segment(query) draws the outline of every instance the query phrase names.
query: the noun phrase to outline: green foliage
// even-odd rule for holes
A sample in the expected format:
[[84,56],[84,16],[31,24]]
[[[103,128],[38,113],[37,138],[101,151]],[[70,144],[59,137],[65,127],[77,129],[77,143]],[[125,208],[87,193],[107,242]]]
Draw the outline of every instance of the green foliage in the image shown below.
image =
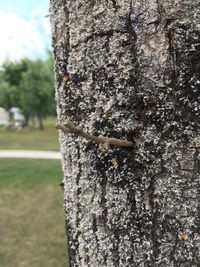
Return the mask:
[[2,81],[0,77],[0,106],[6,109],[7,110],[8,110],[13,106],[14,100],[13,98],[15,97],[15,87],[11,86],[10,85],[7,81],[3,80]]
[[43,127],[42,120],[45,116],[50,115],[55,115],[54,85],[53,61],[50,51],[46,60],[37,60],[23,59],[18,62],[8,62],[4,63],[0,72],[0,106],[1,106],[8,110],[12,107],[15,106],[19,107],[22,111],[27,120],[31,117],[37,117],[41,128]]
[[2,67],[0,74],[0,106],[5,108],[5,109],[9,110],[11,107],[16,106],[20,107],[20,84],[22,77],[23,72],[27,71],[28,67],[28,64],[29,60],[27,59],[23,59],[19,62],[5,62]]
[[9,62],[9,61],[4,63],[3,66],[4,79],[11,85],[19,86],[23,72],[27,71],[28,67],[28,62],[29,64],[30,60],[25,58],[18,62]]

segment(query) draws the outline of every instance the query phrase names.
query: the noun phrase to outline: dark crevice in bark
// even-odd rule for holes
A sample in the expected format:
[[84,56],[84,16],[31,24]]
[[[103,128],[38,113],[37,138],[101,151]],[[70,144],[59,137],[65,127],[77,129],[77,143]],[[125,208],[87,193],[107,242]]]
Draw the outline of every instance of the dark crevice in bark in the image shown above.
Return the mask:
[[92,39],[93,41],[95,37],[96,38],[101,37],[99,38],[108,37],[112,37],[115,31],[112,29],[110,29],[106,31],[96,32],[95,32],[91,35],[87,37],[83,40],[81,41],[85,43],[86,43],[90,40]]
[[64,41],[63,50],[64,48],[63,55],[64,55],[63,59],[65,64],[64,65],[65,70],[65,74],[68,74],[68,70],[67,70],[69,55],[70,51],[69,46],[70,48],[70,33],[68,25],[69,21],[69,11],[67,7],[67,4],[64,5],[65,20],[65,24],[63,29],[64,33]]
[[[66,229],[68,240],[68,253],[69,261],[71,264],[71,266],[69,267],[74,266],[74,265],[77,261],[76,262],[77,256],[77,248],[76,250],[77,245],[76,240],[74,238],[74,229],[72,225],[70,223],[68,219],[66,219],[66,226],[67,230]],[[67,218],[68,214],[66,214],[66,218]]]
[[169,55],[171,56],[172,66],[173,66],[171,70],[171,85],[175,92],[175,88],[177,81],[177,76],[178,76],[176,64],[177,64],[177,51],[175,39],[175,35],[173,27],[169,27],[167,30],[168,24],[166,28],[167,33],[167,37],[169,41]]
[[[200,64],[197,63],[196,59],[199,58],[200,52],[200,47],[196,46],[195,48],[196,41],[198,43],[200,39],[200,34],[191,29],[191,25],[187,24],[184,28],[180,24],[176,23],[174,31],[175,31],[176,54],[176,73],[177,77],[175,81],[176,83],[174,89],[176,93],[175,98],[175,104],[176,111],[175,118],[179,123],[179,128],[185,129],[190,128],[194,133],[198,131],[199,115],[200,113],[198,108],[195,108],[195,104],[200,95],[198,80],[200,79],[199,72],[200,68]],[[187,134],[181,136],[185,139],[185,143],[187,143],[190,137]],[[190,31],[190,35],[188,34]]]
[[155,203],[154,198],[155,182],[154,178],[156,177],[152,178],[152,180],[149,190],[150,188],[150,193],[149,200],[151,205],[152,219],[152,235],[153,251],[152,258],[153,262],[156,262],[156,260],[158,257],[160,251],[159,250],[159,244],[158,240],[159,240],[158,234],[159,226],[158,218],[159,220],[159,212],[158,203]]
[[[69,233],[69,220],[67,219],[68,217],[67,211],[66,209],[64,210],[65,214],[65,229],[66,241],[67,245],[66,260],[69,266],[70,267],[72,267],[72,262],[71,260],[75,259],[75,251],[71,251],[70,248],[70,243],[71,237]],[[64,207],[66,207],[66,200],[64,200]]]
[[[67,7],[67,2],[65,1],[61,3],[62,2],[55,2],[51,0],[51,19],[50,17],[51,23],[55,20],[55,21],[52,34],[52,43],[54,58],[54,66],[56,77],[56,87],[59,88],[62,84],[64,75],[68,75],[67,64],[68,66],[69,50],[70,37],[69,32],[69,27],[67,26],[69,22],[69,11]],[[64,106],[63,108],[63,102],[59,100],[62,99],[62,93],[61,91],[57,91],[57,105],[61,111],[60,118],[57,119],[59,119],[63,117],[66,117],[66,110]],[[57,18],[55,19],[58,15],[59,10],[62,10],[63,8],[64,13],[61,20]],[[60,42],[60,39],[64,39],[63,40],[62,44],[57,45],[58,39]],[[62,28],[62,32],[61,34],[60,28]]]
[[93,217],[92,228],[93,232],[96,242],[97,251],[99,251],[99,240],[97,234],[98,228],[97,223],[97,219],[95,215],[93,215]]
[[[127,32],[129,33],[130,37],[130,41],[133,41],[129,43],[133,44],[132,45],[132,49],[133,48],[132,52],[135,53],[136,49],[135,50],[135,45],[137,40],[137,36],[134,29],[134,23],[133,25],[131,16],[133,12],[133,4],[131,0],[130,2],[129,11],[127,21]],[[134,58],[133,56],[132,60],[136,58],[134,53]]]
[[149,26],[153,24],[155,25],[156,31],[155,31],[157,34],[157,30],[159,29],[157,29],[159,25],[164,19],[165,15],[164,16],[165,12],[164,9],[159,0],[156,0],[157,6],[157,18],[154,20],[146,24]]
[[[196,177],[200,176],[200,152],[198,148],[195,148],[194,161],[194,166],[193,173],[192,177],[193,181],[197,178]],[[197,211],[197,215],[195,221],[195,226],[193,228],[193,232],[197,232],[195,233],[200,234],[200,181],[198,181],[198,185],[196,186],[198,186],[197,195],[199,201],[198,202]]]
[[176,251],[179,241],[178,235],[176,232],[175,236],[176,236],[174,244],[172,248],[172,250],[170,254],[170,263],[171,261],[174,265],[175,267],[176,265],[176,260],[175,259]]
[[80,158],[80,148],[78,144],[76,145],[77,153],[78,165],[78,169],[79,171],[77,175],[76,182],[76,183],[78,190],[77,189],[78,196],[80,192],[78,191],[79,189],[79,183],[82,171],[81,169]]
[[111,1],[113,5],[114,10],[115,9],[116,12],[117,10],[117,1],[115,0],[111,0]]
[[103,38],[105,37],[110,38],[116,33],[126,34],[128,32],[125,30],[110,29],[106,31],[96,32],[94,32],[90,35],[81,40],[80,40],[76,43],[75,44],[71,44],[71,48],[74,48],[72,49],[79,47],[81,44],[86,43],[90,41],[95,41],[95,39],[99,38]]
[[[69,243],[68,250],[70,261],[71,262],[75,263],[73,264],[78,264],[77,261],[79,260],[79,256],[77,253],[77,252],[79,249],[79,243],[78,239],[80,234],[79,230],[78,230],[76,235],[74,234],[72,230],[72,236],[74,237],[71,237],[71,227],[67,219],[68,215],[67,213],[66,216],[66,226],[68,229],[69,241],[73,242],[73,245]],[[76,229],[80,229],[79,228],[80,224],[80,219],[81,209],[80,205],[79,196],[81,194],[81,190],[79,186],[79,183],[81,175],[82,169],[81,171],[80,156],[80,150],[79,146],[76,146],[77,151],[78,165],[79,166],[74,166],[74,167],[78,168],[79,171],[76,177],[76,181],[77,193],[77,203],[76,222]],[[71,266],[75,266],[77,265],[73,265]],[[73,164],[72,167],[73,168]],[[71,163],[72,165],[72,162]]]
[[106,198],[108,183],[108,179],[105,174],[104,172],[102,179],[102,181],[100,183],[102,188],[101,191],[102,189],[100,205],[101,206],[103,211],[102,210],[102,215],[103,216],[99,217],[99,223],[102,225],[106,226],[107,220],[107,215],[108,211],[106,205]]
[[[66,209],[67,205],[67,199],[64,199],[64,204],[65,210],[64,208],[65,214],[65,229],[67,245],[67,252],[69,267],[73,267],[73,262],[75,262],[76,252],[76,250],[71,248],[71,242],[73,242],[73,226],[70,225],[70,222],[68,218],[69,216],[70,211]],[[68,156],[68,161],[71,166],[72,163],[72,158],[70,153]],[[64,190],[67,190],[66,177],[64,180]]]
[[120,264],[119,248],[120,239],[120,235],[118,231],[119,230],[115,230],[113,234],[114,234],[114,241],[112,254],[113,258],[113,262],[114,266],[120,266],[119,262]]
[[[98,219],[96,215],[94,214],[93,213],[92,228],[94,237],[96,241],[96,245],[97,251],[100,251],[99,243],[98,234]],[[94,191],[91,201],[92,204],[93,202],[95,197],[96,191],[96,183],[94,186]]]
[[[81,188],[79,184],[82,172],[82,170],[80,160],[80,149],[79,145],[76,146],[77,152],[78,164],[77,169],[78,167],[78,173],[76,178],[77,194],[77,205],[76,222],[76,229],[79,229],[80,227],[80,221],[81,215],[80,217],[81,211],[81,204],[79,199],[80,197],[81,192]],[[80,233],[80,230],[78,230],[76,238],[77,242],[77,247],[76,245],[77,252],[79,249],[79,241],[78,241]],[[76,258],[79,258],[79,254],[78,257]]]
[[[137,214],[136,200],[135,197],[135,189],[133,189],[130,187],[129,193],[127,197],[127,206],[130,206],[130,216],[128,224],[127,222],[127,226],[128,232],[126,233],[130,236],[131,244],[131,248],[133,252],[135,248],[134,247],[135,237],[133,233],[130,234],[131,231],[134,227],[135,231],[138,231],[136,214]],[[137,267],[137,266],[134,261],[134,256],[132,253],[130,256],[129,254],[128,266]],[[138,185],[138,183],[136,182],[134,182],[136,188]]]
[[164,6],[162,5],[160,0],[157,0],[157,5],[158,19],[158,23],[160,23],[164,24],[166,21],[166,12]]
[[[61,85],[63,78],[66,74],[68,74],[67,68],[69,55],[69,48],[70,38],[69,27],[67,27],[67,25],[69,22],[69,11],[66,4],[64,6],[63,4],[64,12],[64,19],[62,27],[63,29],[63,41],[62,48],[63,50],[61,55],[59,50],[57,53],[57,49],[53,41],[53,49],[55,50],[54,53],[57,57],[57,61],[55,65],[55,71],[57,75],[57,80],[59,83],[58,87],[59,86]],[[58,36],[56,36],[55,41],[60,37]],[[57,24],[55,28],[59,27],[61,26]],[[55,30],[55,32],[59,32],[56,28]]]

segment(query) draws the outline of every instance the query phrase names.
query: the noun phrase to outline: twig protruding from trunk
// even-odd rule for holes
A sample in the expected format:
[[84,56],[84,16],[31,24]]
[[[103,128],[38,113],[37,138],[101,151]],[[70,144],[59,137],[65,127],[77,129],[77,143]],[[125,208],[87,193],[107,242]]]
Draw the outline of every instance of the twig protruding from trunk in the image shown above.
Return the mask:
[[132,147],[134,144],[134,142],[126,140],[123,139],[123,140],[115,138],[98,136],[95,136],[85,132],[81,129],[77,127],[70,121],[69,121],[64,125],[58,124],[57,123],[56,128],[61,130],[65,133],[70,133],[75,134],[84,138],[90,141],[91,141],[105,145],[107,147],[109,147],[109,145],[113,145],[123,147]]

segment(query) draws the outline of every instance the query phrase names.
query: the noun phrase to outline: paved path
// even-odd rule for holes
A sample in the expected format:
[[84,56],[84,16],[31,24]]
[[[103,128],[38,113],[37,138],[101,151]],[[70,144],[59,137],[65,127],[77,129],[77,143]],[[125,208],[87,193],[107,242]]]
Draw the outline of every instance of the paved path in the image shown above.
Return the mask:
[[29,158],[46,159],[61,159],[61,155],[60,152],[50,151],[43,151],[25,150],[0,150],[0,158]]

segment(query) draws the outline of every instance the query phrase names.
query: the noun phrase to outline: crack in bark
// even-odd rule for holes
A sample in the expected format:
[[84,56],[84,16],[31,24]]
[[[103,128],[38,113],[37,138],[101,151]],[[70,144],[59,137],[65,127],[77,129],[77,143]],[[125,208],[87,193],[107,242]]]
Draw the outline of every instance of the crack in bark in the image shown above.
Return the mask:
[[115,11],[116,13],[119,7],[119,5],[117,5],[117,0],[111,0],[111,1],[113,5],[113,7]]
[[98,37],[102,38],[104,37],[111,38],[115,33],[119,33],[124,34],[128,32],[124,30],[122,30],[111,29],[107,31],[95,32],[94,32],[90,35],[81,40],[80,40],[76,43],[75,44],[71,44],[71,48],[75,48],[79,46],[83,43],[86,43],[91,40],[94,41],[95,38],[100,38]]
[[151,183],[148,190],[150,193],[149,197],[149,201],[151,206],[152,218],[152,229],[151,233],[152,235],[153,249],[153,253],[152,257],[153,262],[155,262],[159,254],[158,245],[158,234],[157,232],[159,227],[158,224],[158,204],[154,201],[155,183],[155,176],[151,178]]
[[[169,41],[169,53],[171,56],[172,63],[173,69],[171,71],[171,83],[173,88],[175,88],[177,82],[177,78],[178,76],[176,62],[177,64],[177,51],[175,37],[175,33],[173,27],[172,28],[170,27],[167,32],[167,37]],[[165,27],[168,28],[168,26]]]

